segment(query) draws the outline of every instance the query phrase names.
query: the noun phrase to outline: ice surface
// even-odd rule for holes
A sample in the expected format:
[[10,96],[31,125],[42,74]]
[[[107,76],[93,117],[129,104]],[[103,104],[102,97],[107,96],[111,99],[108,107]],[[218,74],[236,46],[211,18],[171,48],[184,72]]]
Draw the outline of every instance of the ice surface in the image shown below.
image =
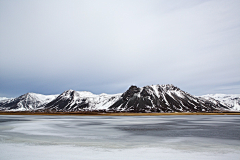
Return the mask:
[[1,160],[26,159],[46,159],[44,160],[53,159],[111,159],[115,160],[126,159],[171,159],[214,159],[221,160],[225,159],[232,160],[238,160],[240,157],[240,116],[229,116],[225,115],[221,116],[151,116],[134,117],[120,116],[113,117],[111,116],[18,116],[6,116],[0,115],[0,150]]
[[51,146],[40,146],[42,145],[35,146],[20,144],[4,144],[0,146],[1,152],[2,152],[1,157],[2,160],[14,160],[18,159],[25,160],[51,160],[55,159],[60,160],[72,160],[70,159],[79,160],[121,160],[125,159],[136,160],[191,160],[225,160],[239,160],[239,153],[234,152],[220,153],[214,153],[208,152],[204,153],[200,152],[192,152],[176,150],[168,148],[150,148],[146,147],[126,149],[110,149],[89,147],[63,146],[65,145]]

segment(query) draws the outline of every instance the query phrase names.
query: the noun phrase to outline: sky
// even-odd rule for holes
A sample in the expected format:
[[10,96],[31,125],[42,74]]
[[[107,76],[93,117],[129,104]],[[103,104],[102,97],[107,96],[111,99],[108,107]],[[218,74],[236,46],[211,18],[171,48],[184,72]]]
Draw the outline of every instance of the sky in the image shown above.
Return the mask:
[[155,84],[172,84],[193,95],[199,95],[220,93],[227,94],[240,94],[240,0],[234,0],[103,0],[4,0],[0,0],[0,97],[16,97],[29,92],[44,94],[59,94],[69,89],[80,91],[89,91],[96,94],[105,93],[111,94],[124,92],[132,85],[143,86]]

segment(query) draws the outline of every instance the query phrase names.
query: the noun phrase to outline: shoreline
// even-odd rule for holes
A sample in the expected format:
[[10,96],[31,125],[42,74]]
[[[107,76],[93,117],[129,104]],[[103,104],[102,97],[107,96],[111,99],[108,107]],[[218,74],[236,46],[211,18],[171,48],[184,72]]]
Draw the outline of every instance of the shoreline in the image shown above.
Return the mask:
[[114,113],[109,113],[91,112],[64,112],[50,113],[32,112],[0,112],[0,115],[41,115],[58,116],[162,116],[179,115],[240,115],[240,112],[193,112],[195,113],[189,112],[183,112],[165,113],[130,113],[126,112]]

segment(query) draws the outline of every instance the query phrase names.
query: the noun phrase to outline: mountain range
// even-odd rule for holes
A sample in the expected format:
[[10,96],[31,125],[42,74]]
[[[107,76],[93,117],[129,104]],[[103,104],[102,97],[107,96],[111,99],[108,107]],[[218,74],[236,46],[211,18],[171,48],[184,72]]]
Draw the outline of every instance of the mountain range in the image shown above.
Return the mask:
[[68,90],[59,95],[45,95],[33,93],[27,93],[16,98],[10,98],[0,97],[0,111],[28,111],[51,112],[70,112],[87,111],[128,112],[203,112],[226,111],[240,111],[240,95],[234,94],[235,95],[217,94],[211,94],[200,96],[194,96],[171,84],[167,84],[165,85],[155,85],[140,87],[134,86],[130,86],[126,92],[118,94],[101,94],[97,95],[86,91],[80,91]]

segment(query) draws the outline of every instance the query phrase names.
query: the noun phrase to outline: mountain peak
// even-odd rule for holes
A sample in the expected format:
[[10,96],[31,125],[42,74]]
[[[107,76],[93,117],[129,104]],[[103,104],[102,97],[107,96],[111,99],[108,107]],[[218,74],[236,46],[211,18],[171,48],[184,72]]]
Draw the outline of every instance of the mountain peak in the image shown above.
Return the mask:
[[123,99],[126,100],[127,100],[135,94],[140,92],[141,89],[134,85],[133,85],[131,86],[130,86],[128,90],[122,94]]

